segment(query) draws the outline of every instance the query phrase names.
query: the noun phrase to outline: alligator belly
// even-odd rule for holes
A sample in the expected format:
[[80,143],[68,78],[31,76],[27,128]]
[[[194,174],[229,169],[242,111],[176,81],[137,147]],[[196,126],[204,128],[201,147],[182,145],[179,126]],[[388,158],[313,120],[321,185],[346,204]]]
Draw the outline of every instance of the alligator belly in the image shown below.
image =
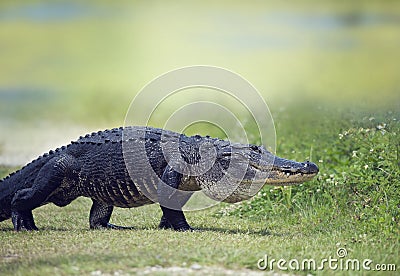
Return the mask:
[[127,208],[142,206],[144,205],[154,203],[140,191],[132,181],[127,181],[119,179],[114,179],[107,181],[90,181],[86,182],[83,188],[83,195],[111,206]]

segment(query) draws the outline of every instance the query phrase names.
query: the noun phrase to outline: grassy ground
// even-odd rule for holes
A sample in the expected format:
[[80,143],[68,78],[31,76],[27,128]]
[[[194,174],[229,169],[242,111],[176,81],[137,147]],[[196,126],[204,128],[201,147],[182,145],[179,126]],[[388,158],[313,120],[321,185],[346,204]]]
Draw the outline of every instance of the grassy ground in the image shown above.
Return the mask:
[[[8,273],[41,275],[45,273],[70,274],[111,273],[140,273],[151,267],[184,267],[186,272],[201,273],[208,269],[233,269],[237,273],[248,273],[242,269],[257,270],[257,261],[267,254],[269,259],[302,260],[312,258],[318,263],[324,258],[337,258],[337,249],[346,248],[348,255],[343,259],[372,259],[372,264],[394,264],[398,266],[400,228],[399,223],[400,186],[399,181],[399,133],[398,112],[375,114],[374,118],[350,111],[315,108],[309,115],[293,116],[299,110],[283,113],[276,113],[279,140],[278,155],[301,160],[312,155],[312,159],[319,164],[321,171],[318,178],[301,186],[290,188],[265,187],[253,200],[240,204],[219,206],[207,210],[187,213],[188,221],[201,231],[190,233],[179,233],[156,229],[161,210],[155,205],[126,210],[118,209],[112,219],[116,224],[133,225],[138,229],[129,231],[88,231],[88,212],[91,201],[81,198],[63,209],[48,205],[33,211],[40,231],[31,233],[24,232],[14,233],[10,221],[0,223],[1,248],[0,253],[0,273]],[[334,273],[326,267],[323,272],[311,270],[291,272],[319,274]],[[2,168],[0,173],[5,174],[7,169]]]

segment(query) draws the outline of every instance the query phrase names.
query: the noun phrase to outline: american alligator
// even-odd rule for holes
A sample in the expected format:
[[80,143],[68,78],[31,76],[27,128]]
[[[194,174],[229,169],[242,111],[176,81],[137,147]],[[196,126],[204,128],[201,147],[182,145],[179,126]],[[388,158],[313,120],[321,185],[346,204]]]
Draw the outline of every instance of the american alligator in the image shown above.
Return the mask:
[[159,227],[183,231],[192,230],[185,218],[182,208],[194,191],[201,190],[208,196],[214,199],[226,202],[236,202],[251,198],[264,184],[277,185],[286,185],[303,182],[312,179],[318,172],[318,167],[309,161],[301,163],[277,157],[268,151],[262,146],[237,144],[216,138],[196,136],[189,137],[175,132],[148,127],[122,127],[89,134],[67,145],[45,154],[0,181],[0,221],[11,218],[15,230],[37,230],[31,210],[48,203],[53,203],[58,206],[66,206],[79,196],[90,197],[93,202],[89,216],[90,228],[125,228],[108,223],[114,206],[129,208],[159,202],[163,213]]

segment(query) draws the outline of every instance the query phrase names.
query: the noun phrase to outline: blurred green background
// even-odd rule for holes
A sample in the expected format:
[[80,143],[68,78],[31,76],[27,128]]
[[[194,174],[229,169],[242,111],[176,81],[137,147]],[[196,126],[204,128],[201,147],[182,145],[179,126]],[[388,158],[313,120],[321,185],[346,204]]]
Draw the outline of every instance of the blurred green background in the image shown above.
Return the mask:
[[151,80],[163,73],[184,66],[201,64],[223,67],[238,73],[252,83],[265,98],[274,116],[301,104],[305,113],[322,106],[358,108],[365,110],[399,109],[400,91],[400,3],[396,1],[284,1],[254,1],[250,2],[234,1],[115,1],[111,3],[107,1],[0,1],[0,163],[21,164],[52,147],[61,145],[87,131],[122,125],[130,102],[138,91]]

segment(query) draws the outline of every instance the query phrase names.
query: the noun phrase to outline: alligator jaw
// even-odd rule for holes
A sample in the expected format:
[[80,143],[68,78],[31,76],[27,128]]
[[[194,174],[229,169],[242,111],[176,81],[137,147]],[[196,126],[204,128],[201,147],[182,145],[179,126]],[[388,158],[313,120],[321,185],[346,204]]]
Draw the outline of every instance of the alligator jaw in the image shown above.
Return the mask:
[[285,186],[298,184],[311,180],[317,173],[310,174],[306,174],[300,173],[290,174],[279,172],[271,172],[270,177],[266,178],[265,184],[276,186]]
[[318,174],[319,170],[316,164],[308,161],[304,162],[297,162],[290,160],[284,159],[279,157],[275,157],[273,166],[268,166],[264,167],[259,165],[253,164],[249,164],[253,167],[260,172],[265,175],[266,173],[266,177],[254,182],[261,182],[265,184],[276,186],[281,186],[292,185],[302,183],[311,179]]

